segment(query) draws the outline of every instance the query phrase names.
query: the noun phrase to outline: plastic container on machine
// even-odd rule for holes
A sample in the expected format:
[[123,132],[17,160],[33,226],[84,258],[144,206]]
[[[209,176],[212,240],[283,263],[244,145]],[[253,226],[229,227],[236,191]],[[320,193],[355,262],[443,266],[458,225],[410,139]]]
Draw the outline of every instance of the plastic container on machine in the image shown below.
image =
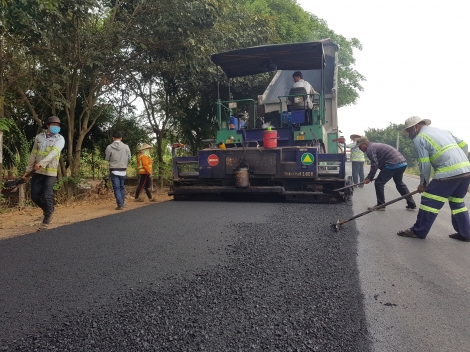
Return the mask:
[[287,111],[284,111],[281,115],[281,121],[283,125],[291,126],[291,113]]
[[263,131],[263,145],[265,149],[277,148],[277,143],[278,135],[276,130],[273,130],[269,127],[268,129]]
[[239,128],[239,122],[238,118],[237,118],[233,116],[231,116],[230,119],[230,129],[233,130],[238,130]]

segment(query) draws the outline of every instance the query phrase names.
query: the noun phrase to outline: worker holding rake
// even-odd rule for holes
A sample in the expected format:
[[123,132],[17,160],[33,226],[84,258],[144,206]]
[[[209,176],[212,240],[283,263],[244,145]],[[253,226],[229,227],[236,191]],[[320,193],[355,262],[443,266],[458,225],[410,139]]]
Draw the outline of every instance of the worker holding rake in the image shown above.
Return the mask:
[[[470,183],[470,163],[468,159],[468,146],[466,142],[454,136],[448,131],[429,126],[432,121],[414,116],[405,120],[405,129],[403,133],[413,140],[419,158],[420,184],[417,189],[422,194],[421,203],[415,224],[411,228],[398,232],[398,236],[424,239],[429,232],[440,210],[447,200],[451,209],[451,221],[456,232],[448,237],[462,241],[470,242],[470,220],[467,208],[464,202],[464,198],[467,193]],[[430,182],[431,168],[436,172]]]
[[[57,178],[59,163],[61,152],[65,145],[65,141],[62,135],[59,134],[60,130],[63,125],[57,116],[50,116],[45,124],[46,129],[35,137],[33,146],[23,178],[26,180],[32,173],[31,188],[31,199],[43,212],[44,217],[39,231],[47,229],[51,221],[54,210],[53,189]],[[35,170],[33,175],[32,170]]]
[[[383,143],[371,143],[364,135],[356,141],[356,144],[362,152],[366,153],[371,163],[370,171],[364,181],[364,185],[370,183],[374,178],[377,170],[381,170],[375,180],[375,186],[377,202],[377,206],[368,207],[369,210],[374,209],[385,203],[384,185],[393,178],[397,191],[403,196],[407,194],[406,200],[407,202],[406,210],[411,210],[415,209],[416,205],[411,195],[408,195],[409,191],[407,186],[403,181],[403,174],[407,166],[406,160],[400,152],[391,146]],[[385,206],[376,210],[385,211]]]

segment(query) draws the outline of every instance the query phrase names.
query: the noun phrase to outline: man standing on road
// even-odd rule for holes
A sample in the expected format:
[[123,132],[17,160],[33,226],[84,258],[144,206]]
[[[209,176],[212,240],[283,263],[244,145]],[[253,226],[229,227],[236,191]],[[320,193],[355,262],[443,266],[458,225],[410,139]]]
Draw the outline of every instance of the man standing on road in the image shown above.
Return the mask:
[[105,153],[105,160],[109,162],[110,175],[117,204],[116,210],[123,210],[125,199],[125,193],[124,182],[125,184],[127,166],[131,159],[130,147],[122,142],[122,135],[121,131],[115,131],[113,134],[113,143],[107,146]]
[[[350,158],[352,166],[352,175],[354,183],[355,184],[359,183],[364,181],[364,165],[365,159],[364,154],[358,147],[356,141],[362,136],[355,134],[350,135],[351,143],[345,146],[350,149]],[[363,187],[362,183],[359,187]]]
[[31,184],[31,199],[42,209],[44,217],[40,230],[46,229],[51,221],[54,210],[53,193],[53,188],[57,178],[59,161],[61,152],[65,145],[65,139],[59,134],[61,124],[60,119],[56,116],[50,116],[46,124],[47,129],[35,137],[33,148],[23,178],[26,179],[28,173],[34,169],[35,173],[32,175]]
[[[371,143],[364,135],[356,141],[356,144],[362,152],[365,152],[370,160],[371,164],[369,175],[364,179],[364,184],[370,183],[373,179],[378,169],[381,170],[375,181],[375,185],[377,201],[376,207],[385,203],[384,187],[387,182],[393,178],[398,192],[403,196],[409,193],[408,187],[403,183],[403,175],[407,165],[406,159],[404,157],[399,151],[389,145],[380,143]],[[416,204],[411,195],[406,199],[407,203],[406,210],[412,210],[416,208]],[[385,212],[385,207],[377,209]],[[368,207],[369,210],[375,209],[375,207]]]
[[[414,116],[405,120],[405,129],[403,133],[413,140],[419,158],[420,184],[417,190],[422,193],[421,202],[415,225],[411,228],[398,232],[399,236],[425,239],[429,232],[440,210],[447,200],[451,209],[451,219],[453,227],[456,233],[449,235],[450,238],[470,242],[470,220],[467,208],[464,202],[464,198],[470,185],[470,163],[468,159],[468,145],[462,140],[454,136],[448,131],[429,126],[432,121]],[[431,182],[431,166],[436,171]]]

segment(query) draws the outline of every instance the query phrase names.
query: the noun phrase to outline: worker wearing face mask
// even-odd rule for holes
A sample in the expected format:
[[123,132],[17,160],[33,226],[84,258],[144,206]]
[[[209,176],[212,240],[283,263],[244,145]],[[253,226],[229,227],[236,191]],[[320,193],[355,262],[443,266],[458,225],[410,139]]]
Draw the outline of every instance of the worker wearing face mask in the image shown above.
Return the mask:
[[56,116],[52,116],[47,119],[46,125],[47,129],[36,136],[30,157],[23,178],[26,179],[28,173],[34,169],[35,171],[31,179],[31,199],[42,209],[44,217],[42,224],[39,230],[46,229],[50,223],[54,211],[53,194],[53,188],[56,181],[61,150],[64,148],[65,142],[64,138],[59,133],[62,125],[60,119]]
[[[405,129],[403,133],[412,139],[419,158],[420,182],[417,190],[422,194],[421,203],[416,222],[411,228],[398,232],[399,236],[425,239],[444,203],[448,200],[451,210],[452,224],[456,232],[448,236],[454,239],[470,242],[470,220],[467,208],[463,199],[467,192],[470,184],[470,163],[468,159],[468,146],[466,142],[454,136],[451,132],[430,126],[430,120],[414,116],[405,120]],[[431,167],[435,172],[432,180],[430,180],[431,174]]]

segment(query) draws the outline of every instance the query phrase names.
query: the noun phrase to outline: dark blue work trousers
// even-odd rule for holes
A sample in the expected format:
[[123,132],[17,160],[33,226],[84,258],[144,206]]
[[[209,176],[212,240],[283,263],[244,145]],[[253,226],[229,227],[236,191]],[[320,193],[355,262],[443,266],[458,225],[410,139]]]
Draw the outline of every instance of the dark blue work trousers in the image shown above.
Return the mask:
[[416,222],[411,229],[418,237],[425,238],[429,232],[437,216],[439,211],[448,200],[451,211],[451,219],[454,230],[465,238],[470,239],[470,220],[467,208],[464,202],[464,198],[467,193],[470,182],[470,178],[461,178],[463,179],[444,180],[433,179],[426,188],[426,191],[422,193],[421,203]]
[[[392,169],[383,168],[380,172],[378,176],[375,180],[375,185],[377,201],[377,205],[385,204],[384,186],[389,180],[393,178],[397,189],[399,193],[403,196],[409,193],[409,189],[403,181],[403,174],[406,169],[406,166],[403,167]],[[416,206],[412,196],[406,198],[408,206],[412,207]]]
[[54,210],[53,195],[53,188],[56,181],[56,176],[48,176],[36,173],[32,175],[31,182],[31,198],[35,204],[37,204],[43,211],[44,216],[51,216]]
[[363,164],[364,166],[364,161],[353,161],[351,162],[352,166],[352,175],[354,184],[365,181],[364,180],[364,171]]

